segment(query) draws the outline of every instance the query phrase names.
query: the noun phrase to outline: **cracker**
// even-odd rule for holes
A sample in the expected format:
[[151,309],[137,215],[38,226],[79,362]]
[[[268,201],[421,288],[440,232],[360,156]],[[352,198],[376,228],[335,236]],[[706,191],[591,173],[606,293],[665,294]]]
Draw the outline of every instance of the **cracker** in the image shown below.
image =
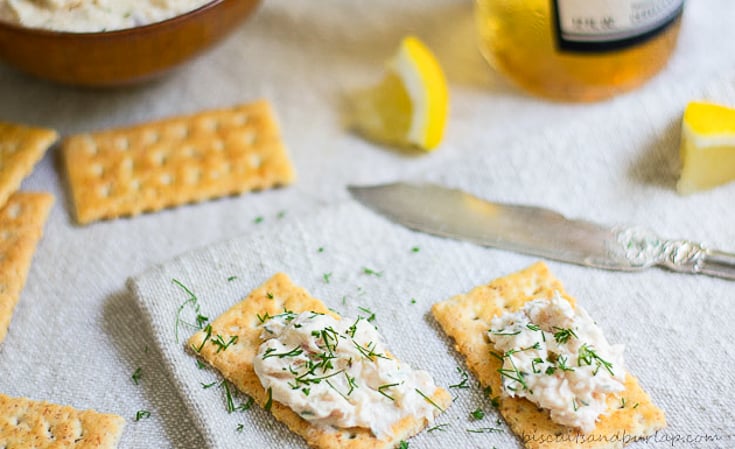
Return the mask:
[[278,127],[270,106],[265,100],[253,104],[236,106],[228,109],[212,110],[130,127],[71,136],[63,142],[63,151],[76,217],[80,224],[123,216],[131,216],[170,207],[289,184],[294,179],[294,171],[280,137]]
[[116,415],[99,413],[92,410],[81,411],[74,408],[26,398],[13,398],[0,394],[0,447],[11,449],[38,449],[53,448],[76,449],[113,449],[117,447],[124,425],[124,419]]
[[11,196],[4,208],[0,209],[0,343],[5,339],[13,311],[23,289],[37,243],[43,234],[43,227],[53,202],[53,196],[46,193],[39,193],[17,192]]
[[0,208],[6,203],[8,199],[19,187],[23,179],[30,173],[37,162],[42,158],[46,151],[59,137],[55,130],[3,122],[0,122]]
[[[218,353],[215,345],[205,343],[198,355],[217,369],[242,392],[252,397],[261,407],[265,407],[268,397],[253,369],[253,360],[261,343],[258,315],[278,315],[286,309],[297,313],[311,311],[329,314],[336,317],[321,301],[310,296],[305,290],[294,285],[286,274],[278,273],[251,293],[247,298],[235,305],[211,323],[211,336],[222,335],[226,342],[236,334],[239,339],[226,350]],[[394,438],[379,441],[368,429],[358,428],[327,430],[313,425],[299,416],[286,405],[273,401],[271,411],[275,418],[287,425],[290,429],[305,439],[309,446],[320,449],[386,449],[395,447],[401,440],[405,440],[424,429],[428,423],[411,416],[406,417],[393,425]],[[452,400],[446,389],[438,388],[430,398],[444,410]],[[193,335],[188,342],[190,348],[199,348],[205,338],[205,333],[201,331]]]
[[609,415],[601,417],[593,431],[587,435],[553,422],[548,413],[526,399],[502,397],[502,377],[497,371],[501,366],[501,362],[488,354],[495,348],[486,336],[492,318],[508,311],[517,311],[528,301],[541,297],[551,297],[555,290],[575,307],[576,301],[565,292],[561,282],[552,275],[544,263],[539,262],[519,272],[494,280],[490,284],[477,287],[468,293],[455,296],[445,301],[434,304],[432,313],[448,336],[454,339],[456,350],[463,355],[469,368],[485,388],[489,388],[489,398],[498,401],[500,412],[514,432],[529,449],[621,448],[624,444],[654,433],[665,426],[664,412],[654,405],[633,376],[626,374],[625,389],[619,396],[625,398],[625,407],[620,409],[621,401],[610,396],[608,403]]

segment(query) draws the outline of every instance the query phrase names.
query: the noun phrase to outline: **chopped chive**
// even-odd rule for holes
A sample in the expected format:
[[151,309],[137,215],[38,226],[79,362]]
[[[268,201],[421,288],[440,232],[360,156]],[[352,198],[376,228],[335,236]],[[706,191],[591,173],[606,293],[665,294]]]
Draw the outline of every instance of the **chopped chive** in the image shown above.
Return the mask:
[[226,409],[228,413],[231,413],[235,411],[235,408],[233,398],[230,390],[229,383],[228,381],[224,380],[221,383],[224,389],[226,398]]
[[138,367],[135,371],[131,376],[131,378],[133,381],[135,385],[139,385],[139,382],[142,375],[142,368]]
[[265,405],[264,408],[266,411],[270,411],[272,407],[273,400],[272,399],[272,390],[270,386],[267,390],[267,393],[268,397]]
[[445,428],[449,426],[449,424],[447,423],[442,423],[428,429],[427,428],[427,432],[440,431],[445,431]]
[[207,389],[212,387],[217,384],[216,380],[215,382],[209,383],[210,384],[201,383],[201,385],[203,389]]
[[198,369],[204,369],[206,366],[201,360],[197,359],[196,362]]
[[532,323],[529,323],[525,326],[529,329],[535,331],[539,331],[540,329],[540,327],[539,326]]
[[235,276],[229,276],[227,279],[228,282],[230,282],[235,280],[239,277]]
[[328,284],[329,284],[331,279],[332,273],[330,272],[323,274],[323,281]]
[[323,253],[324,251],[324,247],[319,247],[317,250],[318,253]]
[[577,334],[575,333],[573,329],[569,328],[561,328],[556,326],[553,328],[557,331],[553,333],[554,339],[558,342],[556,343],[565,344],[571,337],[578,338]]
[[416,304],[416,302],[417,302],[415,298],[411,298],[410,301],[411,304]]
[[422,392],[422,391],[415,387],[415,391],[421,396],[430,404],[442,412],[444,412],[444,409],[443,409],[438,405],[429,397]]
[[264,220],[265,219],[261,216],[257,216],[253,221],[255,224],[259,224],[263,222]]
[[416,253],[420,251],[420,248],[417,246],[415,246],[411,248],[411,251],[414,253]]
[[407,441],[403,440],[402,440],[399,442],[399,446],[398,444],[397,449],[407,449],[409,448],[409,444]]
[[236,335],[230,337],[229,341],[225,342],[221,335],[218,334],[215,338],[210,342],[218,347],[216,353],[219,353],[228,349],[232,344],[236,343],[240,338]]
[[187,326],[187,323],[181,319],[181,315],[185,308],[190,304],[194,307],[194,311],[198,314],[200,307],[198,303],[198,299],[191,290],[184,285],[180,281],[176,279],[172,279],[172,283],[176,285],[185,292],[189,296],[179,307],[176,314],[175,321],[175,341],[178,345],[179,341],[179,328],[182,324]]
[[367,322],[373,322],[376,318],[376,314],[369,309],[364,307],[358,307],[358,311],[359,310],[369,316],[366,319]]
[[469,388],[468,381],[469,381],[469,377],[467,372],[459,367],[456,367],[456,371],[460,374],[461,378],[460,382],[457,382],[459,383],[453,385],[449,385],[449,388],[454,388],[465,389]]
[[210,339],[212,330],[211,325],[207,325],[204,329],[203,331],[205,332],[205,337],[202,341],[199,347],[194,347],[192,344],[192,349],[196,350],[195,351],[195,352],[200,353],[204,346],[206,342]]
[[242,423],[237,425],[236,430],[238,432],[242,432],[244,429],[244,423],[243,425]]
[[480,420],[484,418],[485,417],[485,413],[481,408],[477,408],[477,409],[473,411],[470,413],[470,417],[475,420]]
[[241,403],[236,409],[238,411],[245,411],[249,410],[252,406],[254,402],[254,400],[252,397],[248,397],[248,399],[245,403]]
[[491,427],[482,427],[484,428],[471,429],[467,429],[466,428],[467,432],[474,433],[498,433],[502,432],[502,429]]
[[142,419],[148,418],[152,415],[149,411],[145,410],[140,410],[136,412],[136,414],[134,420],[136,422],[140,421]]
[[383,273],[384,272],[379,272],[370,268],[366,267],[363,267],[362,270],[364,274],[368,275],[372,275],[377,277],[381,277]]
[[378,391],[379,393],[392,401],[395,401],[394,397],[390,396],[383,390],[400,385],[399,383],[395,383],[393,384],[388,384],[382,385],[378,387]]

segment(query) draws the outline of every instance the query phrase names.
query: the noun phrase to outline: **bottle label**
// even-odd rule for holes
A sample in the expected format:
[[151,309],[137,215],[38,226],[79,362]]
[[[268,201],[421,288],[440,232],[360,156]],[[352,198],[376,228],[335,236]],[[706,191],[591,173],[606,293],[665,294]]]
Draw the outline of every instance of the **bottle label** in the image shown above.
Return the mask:
[[681,14],[685,0],[552,0],[555,14],[557,41],[561,50],[598,52],[625,48],[646,41],[668,28]]

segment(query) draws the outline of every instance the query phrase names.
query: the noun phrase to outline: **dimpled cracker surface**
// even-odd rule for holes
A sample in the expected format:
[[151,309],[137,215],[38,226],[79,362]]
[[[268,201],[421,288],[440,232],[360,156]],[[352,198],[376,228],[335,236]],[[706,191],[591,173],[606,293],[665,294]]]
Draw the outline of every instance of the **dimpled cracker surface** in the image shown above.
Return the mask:
[[22,181],[32,170],[35,164],[42,158],[46,151],[58,138],[58,134],[54,130],[4,122],[0,122],[0,208],[4,205],[12,193],[18,189]]
[[98,413],[92,410],[81,411],[70,407],[22,398],[13,398],[0,394],[0,447],[10,449],[112,449],[117,447],[124,425],[124,419],[116,415]]
[[[652,434],[665,426],[664,413],[654,405],[633,376],[626,372],[625,391],[618,397],[611,396],[608,402],[609,414],[600,418],[594,431],[586,435],[551,421],[548,413],[526,399],[505,397],[501,394],[502,388],[502,377],[497,371],[501,366],[501,362],[489,354],[494,349],[486,335],[491,319],[508,311],[518,310],[526,302],[540,297],[549,298],[556,290],[575,307],[576,301],[565,292],[560,281],[555,278],[544,263],[539,262],[519,272],[494,280],[490,284],[477,287],[468,293],[456,296],[432,306],[432,313],[446,333],[455,340],[455,348],[466,358],[467,365],[485,388],[489,388],[489,399],[496,398],[499,402],[499,410],[513,431],[528,449],[620,448],[628,443]],[[625,398],[625,405],[621,408],[620,396]]]
[[[253,361],[261,342],[258,315],[277,315],[286,309],[297,313],[311,311],[328,314],[339,318],[319,300],[312,297],[303,289],[294,285],[286,274],[278,273],[255,290],[245,299],[231,308],[211,323],[211,337],[222,335],[225,342],[236,335],[239,339],[227,349],[218,353],[215,344],[202,344],[206,334],[201,331],[193,335],[188,342],[190,348],[201,348],[198,355],[218,370],[241,391],[251,396],[261,407],[265,407],[268,397],[253,369]],[[367,429],[359,428],[327,430],[312,425],[294,412],[286,405],[273,401],[270,412],[280,421],[306,440],[309,446],[321,449],[386,449],[395,447],[399,442],[416,434],[426,427],[427,422],[408,416],[393,425],[394,436],[390,439],[380,441]],[[451,401],[448,391],[438,388],[430,398],[444,410]]]
[[43,233],[43,227],[53,202],[52,195],[45,193],[39,193],[17,192],[11,196],[4,208],[0,209],[0,343],[4,340],[7,333],[11,318],[24,286],[36,246]]
[[219,197],[290,184],[294,177],[294,171],[280,137],[279,130],[269,103],[260,101],[255,103],[225,109],[205,111],[193,115],[172,118],[131,127],[72,136],[63,142],[63,152],[77,220],[81,225],[97,220],[136,215],[141,213]]

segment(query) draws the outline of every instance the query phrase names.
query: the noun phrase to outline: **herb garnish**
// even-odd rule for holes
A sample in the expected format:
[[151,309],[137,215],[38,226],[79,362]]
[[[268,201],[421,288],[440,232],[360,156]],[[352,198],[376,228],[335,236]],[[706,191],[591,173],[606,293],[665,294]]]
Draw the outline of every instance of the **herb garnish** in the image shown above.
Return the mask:
[[399,383],[395,383],[393,384],[388,384],[382,385],[378,387],[378,391],[379,393],[392,401],[396,400],[395,399],[384,391],[386,389],[400,385]]
[[442,423],[428,429],[427,428],[427,432],[440,431],[445,431],[445,427],[447,427],[451,424],[447,423]]
[[381,277],[383,273],[382,271],[380,272],[377,271],[364,266],[362,270],[364,274],[368,275],[372,275],[377,277]]
[[198,369],[204,369],[206,366],[201,360],[197,359],[196,362]]
[[577,334],[575,333],[573,329],[569,328],[562,328],[554,326],[555,331],[553,334],[555,341],[560,344],[566,344],[570,337],[578,338]]
[[513,336],[518,335],[522,332],[520,330],[513,332],[507,332],[503,329],[499,330],[496,331],[491,329],[490,332],[494,334],[494,335],[503,336]]
[[409,448],[409,444],[407,441],[403,440],[402,440],[399,442],[399,446],[398,444],[397,449],[407,449]]
[[228,282],[230,282],[235,280],[239,277],[235,276],[229,276],[227,279]]
[[533,331],[539,331],[541,330],[539,326],[535,324],[531,323],[529,323],[525,326],[529,329]]
[[422,392],[422,391],[415,387],[415,391],[430,404],[442,412],[444,412],[444,409],[443,409],[438,405],[429,397]]
[[204,389],[208,389],[212,387],[218,383],[215,381],[208,384],[202,383],[201,384],[202,388]]
[[596,363],[596,367],[594,371],[593,370],[593,375],[596,375],[600,368],[603,367],[608,371],[611,376],[614,376],[614,373],[612,369],[613,364],[603,359],[591,348],[587,344],[583,344],[578,351],[578,365],[582,366],[583,364],[588,366],[593,364],[591,363]]
[[134,419],[135,422],[141,421],[139,420],[143,419],[148,418],[152,415],[149,411],[145,410],[138,410]]
[[194,347],[196,346],[192,345],[192,348],[195,352],[200,353],[206,342],[210,339],[212,331],[211,325],[207,325],[204,329],[203,331],[205,332],[205,336],[201,343],[199,347]]
[[256,224],[259,224],[263,222],[265,217],[259,216],[252,221]]
[[225,380],[224,380],[220,383],[223,387],[225,392],[226,402],[226,409],[228,413],[231,413],[235,411],[235,408],[233,398],[229,387],[229,383]]
[[176,314],[175,323],[175,341],[178,345],[179,341],[179,336],[178,334],[180,325],[186,325],[193,328],[195,326],[182,320],[181,315],[185,308],[190,305],[194,307],[194,312],[198,314],[200,311],[200,306],[198,303],[198,299],[190,289],[185,286],[179,281],[176,279],[172,279],[172,283],[176,285],[186,293],[190,296],[179,306]]
[[461,378],[460,382],[456,384],[452,385],[449,385],[449,388],[453,388],[466,389],[470,387],[468,384],[469,379],[468,374],[467,372],[459,367],[456,367],[456,371],[460,374]]
[[369,316],[365,320],[370,323],[374,321],[376,318],[376,314],[369,309],[365,307],[358,307],[358,311],[359,310]]
[[216,353],[227,350],[230,346],[238,341],[239,337],[236,335],[230,337],[229,341],[225,342],[222,336],[218,334],[215,338],[210,342],[218,347]]
[[139,385],[139,382],[142,375],[142,368],[138,367],[135,371],[131,376],[131,378],[133,381],[135,385]]
[[242,432],[244,429],[244,423],[243,425],[242,423],[237,425],[236,430],[238,432]]
[[485,413],[481,408],[477,408],[477,409],[473,411],[470,413],[470,417],[475,420],[480,420],[484,418],[485,417]]
[[288,357],[295,357],[302,354],[303,350],[297,346],[291,350],[286,352],[277,353],[275,348],[267,348],[262,358],[264,360],[273,357],[283,358]]
[[323,274],[323,281],[328,284],[330,283],[330,281],[332,274],[333,273],[329,272]]
[[420,248],[417,246],[415,246],[411,248],[411,251],[414,253],[416,253],[420,251]]
[[266,411],[270,412],[272,405],[273,400],[272,399],[272,390],[270,386],[267,390],[267,395],[268,395],[266,403],[264,407],[265,411]]
[[498,428],[490,427],[482,427],[484,428],[470,429],[465,429],[470,433],[498,433],[502,432],[502,429]]

